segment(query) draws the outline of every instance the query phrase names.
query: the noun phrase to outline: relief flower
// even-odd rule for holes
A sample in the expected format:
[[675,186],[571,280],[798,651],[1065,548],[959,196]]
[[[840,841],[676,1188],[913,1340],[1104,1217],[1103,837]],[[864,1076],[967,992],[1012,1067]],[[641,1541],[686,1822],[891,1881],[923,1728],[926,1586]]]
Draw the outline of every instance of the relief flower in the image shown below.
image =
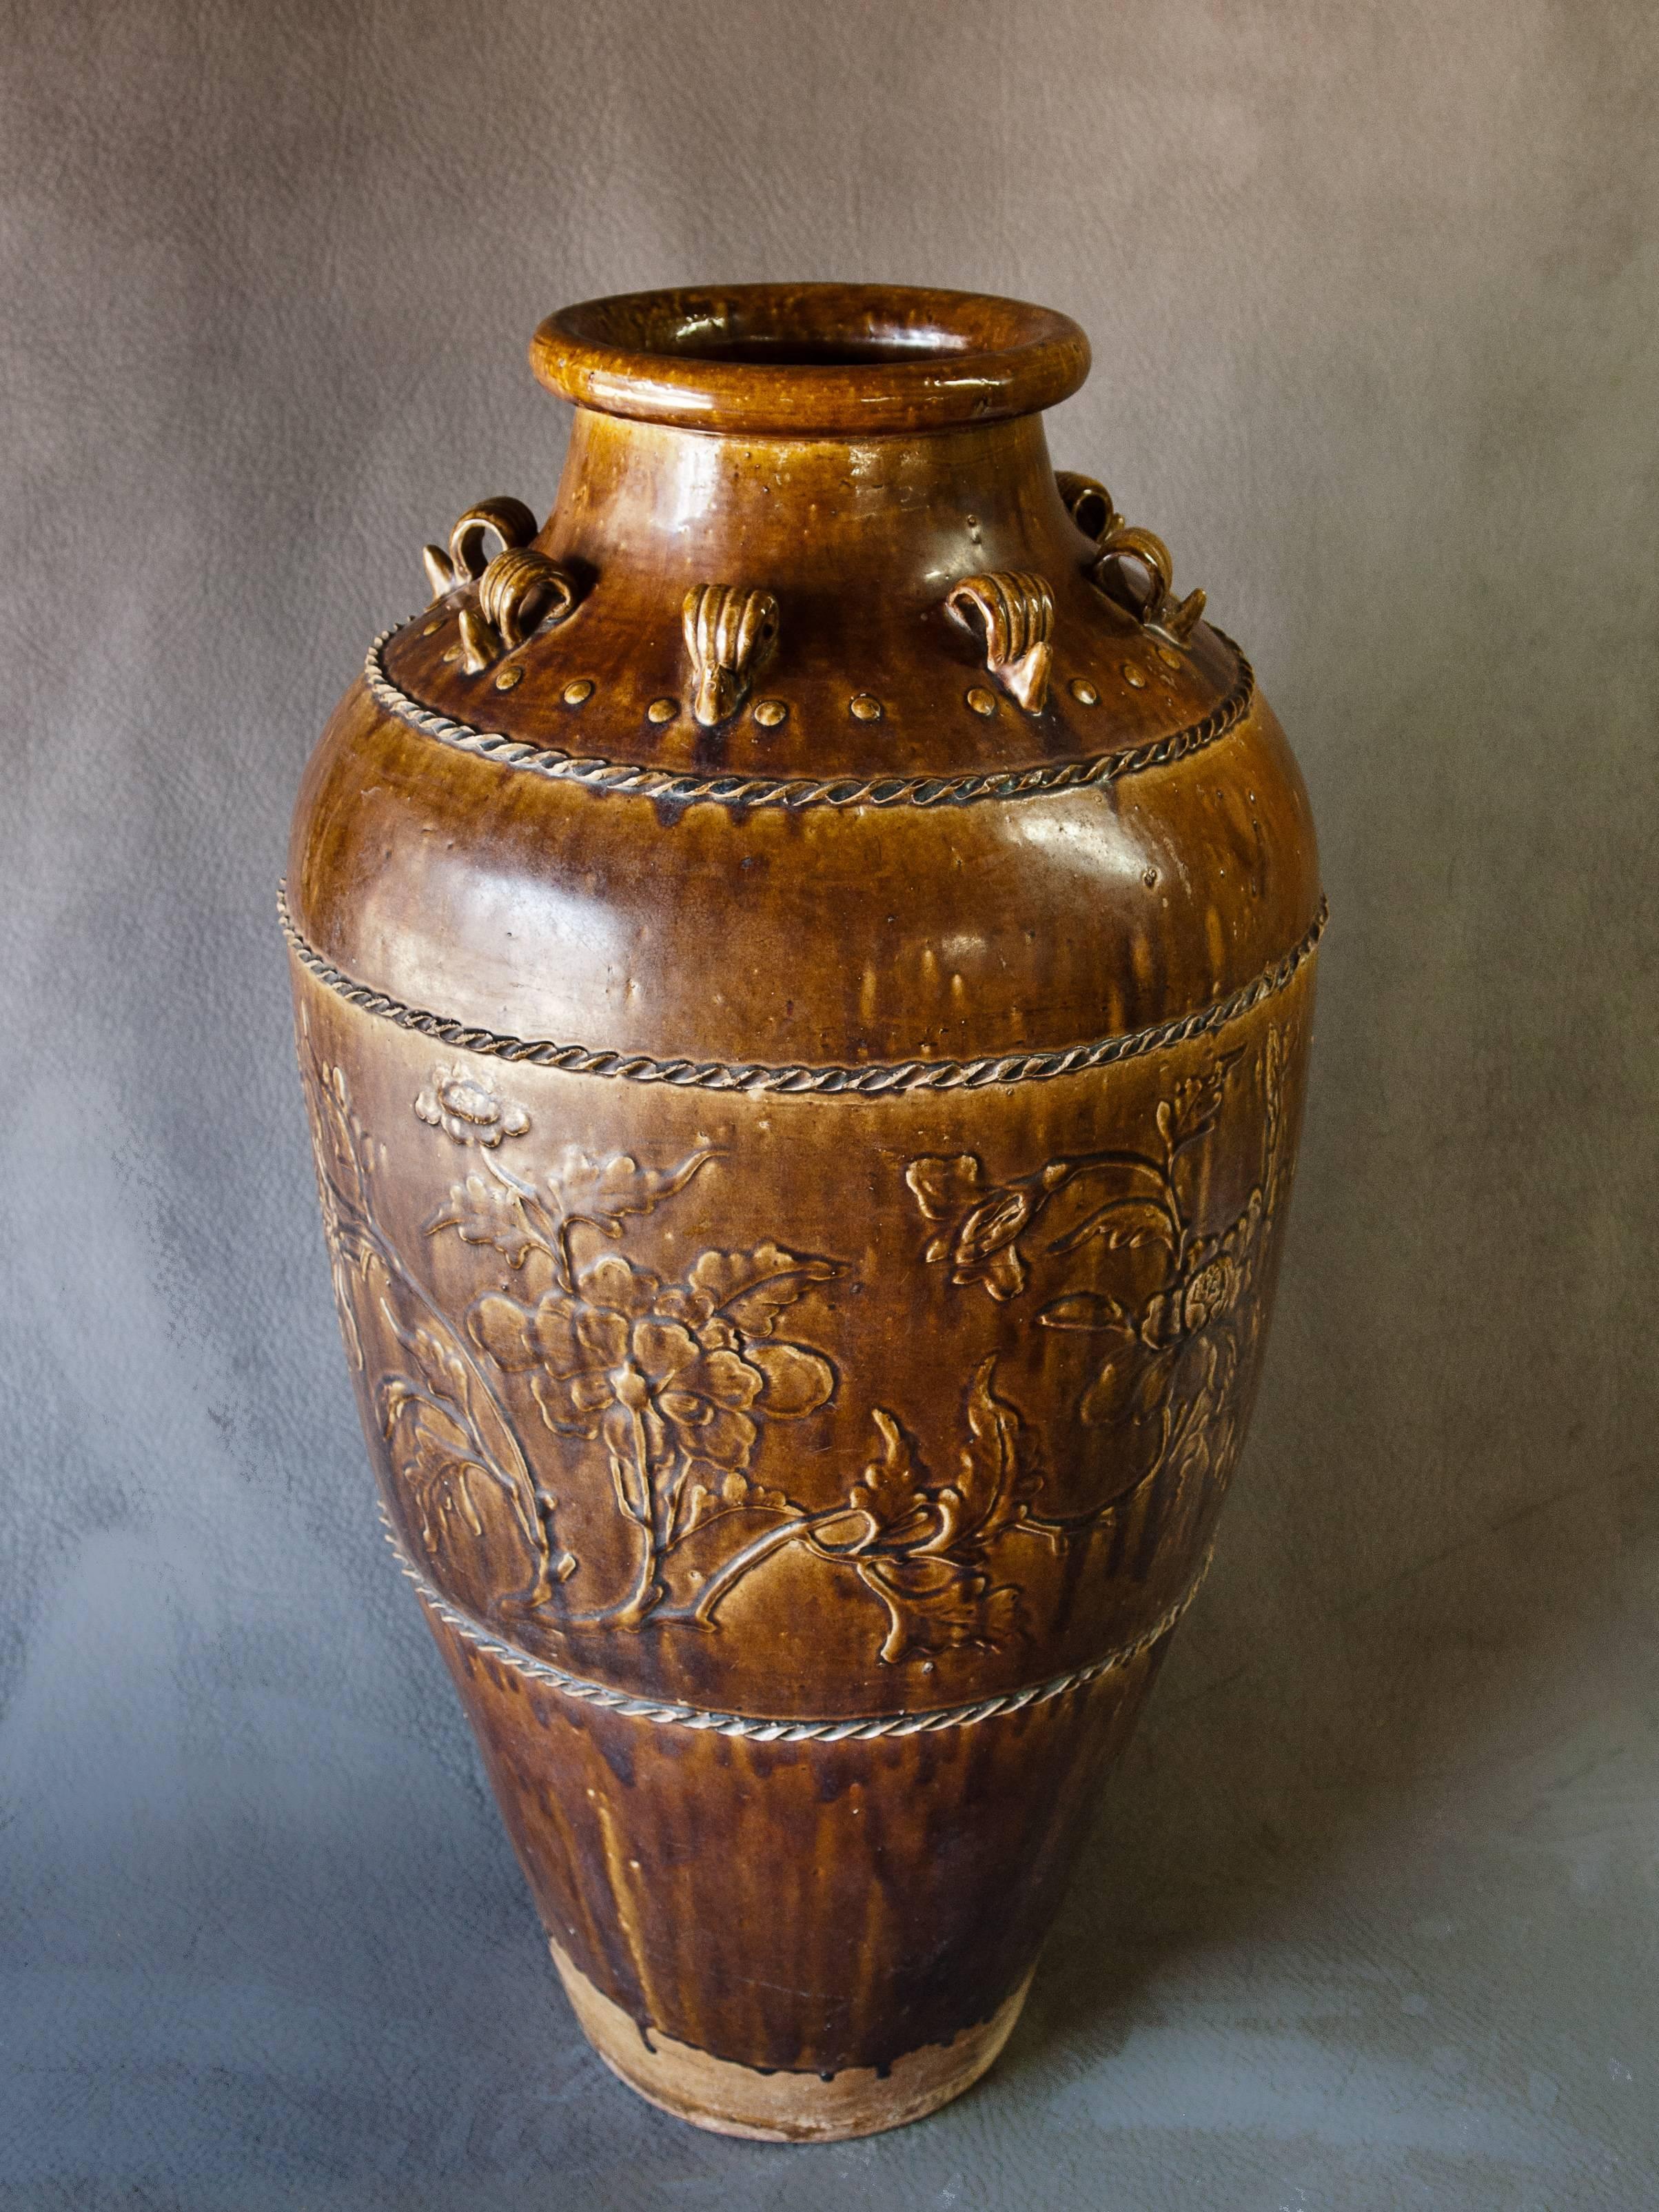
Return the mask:
[[[510,1425],[501,1415],[477,1359],[374,1217],[374,1179],[385,1160],[385,1146],[372,1138],[355,1110],[345,1074],[307,1049],[303,1060],[322,1197],[348,1348],[355,1365],[367,1373],[370,1350],[389,1362],[373,1385],[380,1429],[401,1502],[412,1511],[419,1541],[435,1558],[460,1531],[490,1557],[471,1564],[489,1577],[476,1600],[486,1613],[534,1610],[574,1570],[575,1561],[555,1540],[552,1515],[557,1502],[539,1488]],[[523,1569],[518,1587],[501,1588],[510,1564]]]
[[495,1149],[505,1137],[518,1137],[530,1129],[530,1115],[522,1106],[504,1097],[491,1073],[461,1064],[438,1063],[414,1103],[414,1111],[422,1121],[441,1128],[456,1144]]
[[1228,1318],[1237,1308],[1248,1281],[1249,1263],[1264,1218],[1264,1193],[1254,1190],[1243,1214],[1218,1239],[1194,1238],[1190,1242],[1176,1281],[1148,1301],[1139,1334],[1148,1347],[1158,1349],[1206,1330]]
[[476,1171],[451,1187],[448,1200],[424,1226],[428,1237],[445,1226],[453,1228],[464,1243],[495,1248],[515,1267],[521,1267],[532,1248],[547,1249],[545,1237],[526,1214],[523,1188]]
[[1128,1340],[1105,1359],[1079,1402],[1079,1415],[1085,1425],[1099,1426],[1159,1416],[1206,1395],[1230,1378],[1237,1357],[1232,1325],[1244,1299],[1266,1211],[1263,1193],[1257,1188],[1240,1217],[1218,1238],[1191,1237],[1167,1280],[1136,1312],[1093,1293],[1075,1294],[1054,1302],[1040,1316],[1043,1325],[1056,1329],[1112,1331]]
[[671,1441],[667,1431],[697,1432],[707,1455],[736,1467],[746,1462],[757,1433],[744,1410],[760,1394],[764,1378],[728,1350],[705,1352],[688,1328],[656,1314],[659,1279],[618,1256],[607,1255],[581,1271],[574,1297],[553,1289],[531,1307],[499,1294],[479,1300],[472,1316],[473,1334],[504,1368],[532,1374],[532,1387],[546,1422],[558,1433],[592,1438],[610,1410],[644,1419],[657,1458]]
[[[580,1271],[572,1295],[555,1287],[532,1304],[494,1293],[476,1303],[468,1323],[475,1340],[507,1371],[526,1373],[545,1424],[558,1435],[604,1441],[623,1511],[666,1543],[683,1497],[744,1503],[751,1495],[747,1476],[765,1417],[797,1418],[818,1410],[833,1393],[835,1371],[821,1355],[799,1345],[758,1340],[777,1309],[760,1306],[764,1290],[753,1283],[728,1302],[740,1319],[718,1310],[708,1291],[693,1285],[663,1288],[657,1276],[609,1254]],[[827,1268],[764,1247],[799,1277],[805,1267]],[[706,1255],[699,1266],[707,1275],[710,1260],[737,1261],[750,1255]]]

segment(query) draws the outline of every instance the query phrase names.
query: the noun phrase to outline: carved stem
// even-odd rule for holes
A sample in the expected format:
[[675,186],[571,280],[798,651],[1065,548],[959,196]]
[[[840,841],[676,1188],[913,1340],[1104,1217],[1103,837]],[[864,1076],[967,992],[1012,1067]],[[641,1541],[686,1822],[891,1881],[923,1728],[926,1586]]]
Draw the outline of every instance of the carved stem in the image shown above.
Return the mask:
[[709,1577],[695,1600],[687,1605],[665,1608],[658,1614],[660,1620],[709,1627],[715,1607],[749,1570],[786,1544],[805,1537],[820,1524],[841,1517],[845,1509],[838,1506],[816,1516],[794,1518],[763,1533],[738,1551]]

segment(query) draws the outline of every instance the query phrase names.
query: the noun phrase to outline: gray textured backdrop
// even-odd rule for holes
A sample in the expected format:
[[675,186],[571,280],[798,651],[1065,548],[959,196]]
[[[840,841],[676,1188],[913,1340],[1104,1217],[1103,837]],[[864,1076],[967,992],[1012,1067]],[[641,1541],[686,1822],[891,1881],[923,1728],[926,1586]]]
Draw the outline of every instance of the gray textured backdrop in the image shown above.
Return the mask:
[[[3,1231],[5,1505],[0,1522],[0,2206],[256,2211],[1098,2206],[1170,2212],[1651,2207],[1659,2144],[1659,1517],[1655,1501],[1655,824],[1659,18],[1638,0],[1115,6],[1091,0],[599,0],[593,4],[0,4],[5,662]],[[791,2154],[695,2135],[633,2100],[579,2045],[436,1656],[378,1538],[315,1227],[271,894],[301,760],[372,632],[419,605],[418,545],[483,491],[550,498],[564,426],[524,366],[529,330],[553,304],[658,282],[775,275],[894,277],[1012,291],[1069,309],[1096,341],[1095,379],[1051,423],[1057,459],[1103,474],[1248,647],[1300,750],[1322,824],[1332,908],[1305,1159],[1266,1392],[1210,1589],[1183,1632],[1006,2061],[959,2107],[886,2140]]]

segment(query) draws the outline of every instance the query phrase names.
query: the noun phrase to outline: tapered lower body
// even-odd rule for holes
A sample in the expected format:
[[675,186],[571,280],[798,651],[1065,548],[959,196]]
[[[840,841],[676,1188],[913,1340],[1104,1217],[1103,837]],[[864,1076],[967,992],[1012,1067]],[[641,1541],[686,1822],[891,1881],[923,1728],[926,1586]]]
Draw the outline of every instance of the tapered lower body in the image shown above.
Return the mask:
[[301,980],[301,1042],[342,1320],[387,1519],[455,1679],[578,2015],[607,2062],[644,2094],[702,2124],[786,2137],[860,2134],[919,2116],[975,2080],[1008,2033],[1108,1767],[1129,1734],[1171,1632],[1201,1581],[1258,1374],[1294,1147],[1311,978],[1304,965],[1195,1033],[1050,1081],[840,1099],[637,1085],[443,1048]]
[[770,2140],[825,2140],[876,2132],[922,2117],[965,2090],[992,2065],[1012,2029],[1107,1767],[1127,1738],[1162,1656],[1161,1642],[1103,1675],[1017,1711],[875,1741],[769,1741],[597,1707],[514,1666],[429,1610],[428,1620],[458,1683],[580,2025],[610,2068],[648,2100],[700,2126]]

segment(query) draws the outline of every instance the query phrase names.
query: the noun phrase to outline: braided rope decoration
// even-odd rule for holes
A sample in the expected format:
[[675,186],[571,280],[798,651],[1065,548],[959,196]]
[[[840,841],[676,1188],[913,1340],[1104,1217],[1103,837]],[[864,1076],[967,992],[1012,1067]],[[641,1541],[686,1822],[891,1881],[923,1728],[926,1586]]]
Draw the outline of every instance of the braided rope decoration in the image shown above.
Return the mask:
[[407,623],[381,632],[368,650],[364,672],[367,686],[375,701],[414,729],[464,752],[585,788],[680,802],[711,801],[734,806],[787,808],[957,805],[1100,786],[1180,760],[1226,736],[1248,713],[1255,696],[1254,672],[1237,643],[1217,631],[1237,659],[1238,674],[1230,695],[1201,721],[1136,746],[1107,754],[952,775],[805,778],[697,774],[596,757],[574,757],[562,750],[480,729],[424,705],[399,687],[386,671],[384,647]]
[[1145,1055],[1218,1030],[1286,987],[1318,945],[1328,913],[1324,900],[1301,943],[1237,991],[1198,1010],[1147,1028],[1056,1050],[985,1057],[964,1061],[912,1060],[842,1067],[696,1061],[520,1038],[468,1026],[416,1007],[356,981],[332,964],[302,936],[289,915],[284,884],[278,889],[279,925],[301,965],[343,1000],[403,1029],[481,1055],[609,1079],[728,1092],[886,1097],[916,1091],[941,1091],[1055,1079]]
[[429,1612],[483,1655],[570,1699],[646,1722],[767,1743],[862,1741],[912,1735],[969,1725],[1051,1701],[1133,1662],[1169,1634],[1197,1596],[1212,1562],[1213,1547],[1208,1547],[1184,1593],[1143,1634],[1084,1666],[1036,1684],[978,1701],[928,1711],[818,1720],[766,1719],[632,1695],[571,1674],[510,1644],[450,1603],[414,1565],[395,1533],[383,1504],[380,1509],[387,1542],[402,1571]]

